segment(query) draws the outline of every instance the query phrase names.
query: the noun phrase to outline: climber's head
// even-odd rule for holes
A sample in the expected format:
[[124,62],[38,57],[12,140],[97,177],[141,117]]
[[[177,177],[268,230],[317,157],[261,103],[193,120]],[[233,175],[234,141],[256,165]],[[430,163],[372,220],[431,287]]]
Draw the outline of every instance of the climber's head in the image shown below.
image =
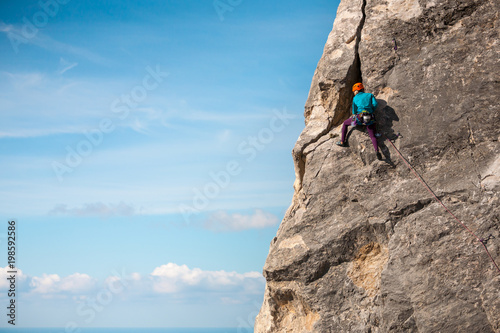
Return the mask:
[[360,91],[364,90],[364,87],[362,83],[357,83],[353,85],[352,90],[354,94],[356,94]]

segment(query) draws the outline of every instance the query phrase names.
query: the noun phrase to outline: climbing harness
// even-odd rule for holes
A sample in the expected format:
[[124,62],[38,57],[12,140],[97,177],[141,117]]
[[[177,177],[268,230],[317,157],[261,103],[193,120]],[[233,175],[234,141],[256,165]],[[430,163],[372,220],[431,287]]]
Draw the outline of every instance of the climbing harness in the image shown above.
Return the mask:
[[363,111],[352,117],[351,126],[364,125],[366,126],[371,125],[375,123],[375,121],[374,117],[372,113],[366,110],[363,110]]
[[469,228],[450,211],[442,202],[437,196],[431,188],[427,185],[423,179],[415,170],[411,165],[403,156],[390,139],[386,137],[386,138],[398,154],[403,162],[405,163],[408,168],[412,171],[415,176],[430,193],[441,206],[457,221],[483,246],[486,252],[494,265],[500,274],[500,269],[491,255],[486,246],[486,242],[494,236],[490,235],[487,239],[480,238]]
[[366,110],[363,110],[361,113],[361,117],[363,121],[363,125],[367,125],[365,126],[371,125],[375,123],[375,121],[374,117],[372,113]]

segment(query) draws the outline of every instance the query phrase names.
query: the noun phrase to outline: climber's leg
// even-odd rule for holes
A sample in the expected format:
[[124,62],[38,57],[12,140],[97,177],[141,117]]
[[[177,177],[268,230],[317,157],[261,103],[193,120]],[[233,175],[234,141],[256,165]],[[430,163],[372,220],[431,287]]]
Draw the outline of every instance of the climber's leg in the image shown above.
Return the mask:
[[348,118],[348,119],[344,121],[342,128],[341,141],[344,144],[346,144],[345,140],[346,138],[348,128],[351,124],[351,118]]
[[372,124],[367,126],[367,131],[369,135],[373,145],[376,152],[378,152],[379,149],[378,146],[377,138],[375,136],[375,124]]

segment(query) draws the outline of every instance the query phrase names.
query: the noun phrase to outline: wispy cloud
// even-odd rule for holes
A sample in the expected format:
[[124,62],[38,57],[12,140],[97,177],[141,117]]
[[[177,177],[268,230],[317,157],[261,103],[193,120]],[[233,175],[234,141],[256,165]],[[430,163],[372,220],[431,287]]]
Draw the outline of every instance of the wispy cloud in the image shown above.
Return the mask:
[[31,129],[27,128],[23,129],[10,129],[0,130],[0,138],[33,138],[51,135],[60,134],[65,134],[84,133],[86,128],[82,127],[70,126],[65,127],[57,128],[35,128]]
[[60,204],[54,207],[49,213],[49,215],[56,215],[77,216],[81,217],[90,216],[99,216],[103,217],[118,216],[131,216],[135,214],[135,208],[131,205],[121,202],[117,204],[105,204],[101,202],[97,202],[95,203],[89,203],[85,204],[81,207],[70,208],[65,204]]
[[1,72],[1,73],[9,78],[11,83],[14,87],[19,88],[36,87],[41,85],[45,79],[45,77],[42,73],[38,72],[23,73],[19,73]]
[[135,77],[127,80],[110,79],[82,78],[64,75],[81,64],[71,58],[59,57],[56,70],[51,73],[38,71],[26,72],[18,72],[4,71],[0,72],[0,112],[1,116],[0,137],[27,138],[41,137],[56,134],[82,134],[87,130],[97,127],[102,118],[111,118],[115,127],[137,132],[147,136],[161,136],[174,130],[188,134],[209,136],[220,143],[227,144],[237,138],[240,133],[239,128],[247,129],[252,128],[260,129],[272,115],[268,110],[254,112],[230,114],[192,109],[188,106],[179,107],[177,101],[164,96],[161,91],[151,91],[143,103],[130,108],[123,100],[119,104],[121,108],[127,108],[127,116],[121,119],[110,105],[120,96],[130,94],[132,87],[139,82]]
[[108,64],[108,60],[99,55],[84,48],[58,41],[40,31],[35,34],[26,37],[21,27],[13,25],[7,25],[0,21],[0,32],[5,33],[7,38],[13,43],[14,50],[17,50],[23,44],[30,44],[57,53],[69,54],[83,58],[94,63],[105,65]]
[[192,110],[191,112],[187,113],[183,117],[188,120],[203,122],[212,122],[224,124],[228,123],[229,124],[239,123],[247,121],[269,119],[270,117],[269,113],[263,112],[255,112],[254,110],[247,112],[239,112],[234,114],[230,114],[211,111]]
[[207,229],[217,231],[239,231],[249,229],[257,229],[269,227],[276,225],[279,221],[275,215],[263,211],[257,208],[253,215],[244,215],[235,213],[233,214],[229,214],[224,211],[219,211],[213,214],[204,222],[203,226]]

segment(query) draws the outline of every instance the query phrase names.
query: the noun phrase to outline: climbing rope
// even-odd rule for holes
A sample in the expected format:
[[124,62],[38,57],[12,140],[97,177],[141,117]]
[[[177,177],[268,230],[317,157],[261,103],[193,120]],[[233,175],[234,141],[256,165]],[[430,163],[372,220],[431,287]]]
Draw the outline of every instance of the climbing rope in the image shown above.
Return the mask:
[[500,269],[491,255],[487,248],[485,243],[486,239],[480,238],[469,228],[450,211],[442,202],[437,196],[434,192],[425,182],[422,178],[415,170],[411,165],[404,157],[389,138],[386,138],[398,154],[402,160],[413,173],[416,177],[422,184],[431,194],[440,205],[457,221],[479,242],[481,243],[492,262],[498,271],[499,273]]

